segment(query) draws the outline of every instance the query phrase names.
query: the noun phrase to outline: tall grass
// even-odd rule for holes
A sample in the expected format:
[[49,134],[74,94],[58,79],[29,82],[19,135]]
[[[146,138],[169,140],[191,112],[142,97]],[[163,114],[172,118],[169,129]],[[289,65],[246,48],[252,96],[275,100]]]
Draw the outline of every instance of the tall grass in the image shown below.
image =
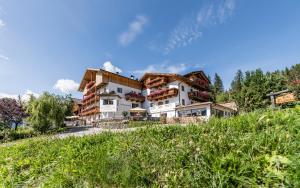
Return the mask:
[[212,119],[209,123],[200,125],[158,127],[151,127],[128,133],[105,133],[98,135],[79,138],[55,139],[30,139],[8,147],[0,147],[0,185],[7,187],[18,187],[22,186],[41,187],[146,187],[150,186],[159,187],[167,186],[172,187],[274,187],[282,186],[291,187],[300,187],[300,108],[279,111],[256,112],[226,119]]

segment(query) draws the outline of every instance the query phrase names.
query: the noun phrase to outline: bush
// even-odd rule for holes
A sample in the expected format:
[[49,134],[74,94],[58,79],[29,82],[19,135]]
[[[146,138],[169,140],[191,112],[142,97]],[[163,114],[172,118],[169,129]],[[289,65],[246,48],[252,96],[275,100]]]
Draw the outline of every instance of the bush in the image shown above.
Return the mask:
[[206,124],[185,126],[168,126],[140,129],[134,132],[118,133],[111,133],[107,132],[102,134],[77,138],[73,137],[65,139],[30,139],[12,146],[0,147],[0,184],[4,187],[38,187],[42,186],[49,187],[300,187],[300,107],[293,109],[263,112],[261,111],[224,119],[213,119]]
[[166,124],[167,122],[167,117],[165,115],[161,115],[160,118],[160,123],[162,124]]
[[23,128],[21,127],[16,130],[12,129],[7,129],[0,132],[0,142],[5,142],[12,141],[20,139],[29,138],[30,138],[38,135],[37,134],[32,128]]

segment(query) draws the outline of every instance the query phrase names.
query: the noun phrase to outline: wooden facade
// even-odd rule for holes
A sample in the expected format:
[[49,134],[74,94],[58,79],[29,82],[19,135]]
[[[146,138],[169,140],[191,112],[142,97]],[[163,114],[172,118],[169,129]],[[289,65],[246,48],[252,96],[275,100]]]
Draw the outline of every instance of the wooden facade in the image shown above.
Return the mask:
[[295,102],[296,100],[296,98],[294,94],[292,93],[285,93],[287,94],[283,94],[281,95],[276,97],[275,99],[275,103],[278,104],[283,104],[291,102]]

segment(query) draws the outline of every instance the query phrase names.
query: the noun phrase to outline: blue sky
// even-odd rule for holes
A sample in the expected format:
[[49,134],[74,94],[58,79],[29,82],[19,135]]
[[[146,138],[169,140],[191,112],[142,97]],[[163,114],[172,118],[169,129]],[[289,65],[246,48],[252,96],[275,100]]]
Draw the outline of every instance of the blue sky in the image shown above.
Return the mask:
[[140,77],[144,72],[163,72],[184,73],[200,69],[212,76],[216,71],[222,78],[227,89],[237,69],[250,70],[261,67],[264,71],[280,69],[300,62],[300,2],[296,0],[200,0],[179,1],[167,0],[153,0],[149,1],[135,0],[126,1],[116,0],[30,0],[23,1],[14,0],[0,0],[0,96],[14,96],[29,93],[39,94],[46,90],[58,94],[71,93],[75,96],[80,96],[76,89],[87,67],[104,68],[108,70],[121,72],[125,75],[133,74]]

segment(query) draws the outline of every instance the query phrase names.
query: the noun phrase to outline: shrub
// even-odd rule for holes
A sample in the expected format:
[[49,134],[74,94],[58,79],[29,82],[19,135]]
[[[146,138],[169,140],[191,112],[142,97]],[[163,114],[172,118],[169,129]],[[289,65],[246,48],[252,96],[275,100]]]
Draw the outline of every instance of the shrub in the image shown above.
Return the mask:
[[4,130],[0,132],[0,142],[5,142],[12,141],[20,139],[29,138],[36,136],[37,136],[37,133],[31,128],[25,128],[21,127],[17,130],[11,129]]
[[128,112],[127,111],[123,111],[122,114],[124,118],[128,116]]
[[161,115],[160,118],[160,123],[162,124],[166,124],[167,122],[167,117],[165,115]]

